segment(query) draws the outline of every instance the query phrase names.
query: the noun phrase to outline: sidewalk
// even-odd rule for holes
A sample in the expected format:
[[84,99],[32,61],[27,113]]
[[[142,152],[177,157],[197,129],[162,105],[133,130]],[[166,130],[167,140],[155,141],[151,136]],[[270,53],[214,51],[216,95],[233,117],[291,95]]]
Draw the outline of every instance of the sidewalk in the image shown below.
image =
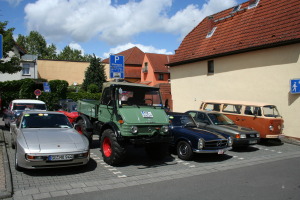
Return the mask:
[[[11,175],[8,158],[6,150],[6,145],[3,131],[0,126],[0,199],[3,199],[12,197],[12,184]],[[1,119],[0,125],[2,125],[2,121]]]

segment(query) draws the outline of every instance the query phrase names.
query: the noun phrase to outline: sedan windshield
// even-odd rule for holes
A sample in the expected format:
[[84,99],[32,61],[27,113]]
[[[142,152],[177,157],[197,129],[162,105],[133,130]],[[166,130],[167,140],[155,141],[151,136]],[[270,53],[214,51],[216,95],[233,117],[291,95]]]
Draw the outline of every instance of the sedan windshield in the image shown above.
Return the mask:
[[27,103],[15,103],[13,106],[13,110],[46,110],[46,106],[45,104],[41,104]]
[[208,116],[213,123],[213,124],[218,125],[233,125],[234,123],[233,121],[226,116],[222,114],[216,113],[209,113]]
[[172,125],[175,126],[179,126],[192,127],[196,127],[196,125],[194,121],[191,116],[187,115],[173,115],[175,116],[170,116],[170,120]]
[[67,117],[65,115],[55,114],[39,113],[41,114],[25,114],[23,117],[21,124],[21,128],[72,128],[72,126],[69,121]]

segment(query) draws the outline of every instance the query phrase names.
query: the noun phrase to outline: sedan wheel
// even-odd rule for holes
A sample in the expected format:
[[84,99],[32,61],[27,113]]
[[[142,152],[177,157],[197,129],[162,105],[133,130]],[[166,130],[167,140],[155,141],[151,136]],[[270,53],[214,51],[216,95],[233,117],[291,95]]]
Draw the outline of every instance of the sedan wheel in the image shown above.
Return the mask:
[[193,154],[192,149],[189,143],[185,141],[180,141],[177,145],[177,153],[179,158],[183,160],[190,160],[193,156]]

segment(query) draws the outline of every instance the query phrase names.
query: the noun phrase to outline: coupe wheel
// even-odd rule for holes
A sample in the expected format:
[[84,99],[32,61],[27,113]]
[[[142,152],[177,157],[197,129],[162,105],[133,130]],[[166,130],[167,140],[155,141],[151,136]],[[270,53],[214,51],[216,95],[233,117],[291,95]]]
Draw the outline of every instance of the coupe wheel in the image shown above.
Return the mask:
[[185,141],[180,141],[177,145],[177,153],[179,158],[183,160],[191,160],[191,159],[193,156],[193,152],[191,147],[189,143]]
[[116,165],[120,163],[123,160],[125,152],[125,148],[121,145],[118,142],[116,137],[114,133],[111,129],[106,129],[103,133],[101,137],[101,141],[100,142],[103,159],[107,164],[112,165]]

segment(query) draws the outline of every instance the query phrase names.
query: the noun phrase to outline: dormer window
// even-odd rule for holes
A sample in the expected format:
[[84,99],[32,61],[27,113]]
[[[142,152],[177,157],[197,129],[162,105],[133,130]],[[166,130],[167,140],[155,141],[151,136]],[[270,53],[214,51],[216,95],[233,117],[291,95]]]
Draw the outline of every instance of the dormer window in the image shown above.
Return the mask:
[[213,27],[211,31],[207,34],[206,38],[210,38],[214,33],[217,27]]
[[239,11],[239,10],[241,6],[242,5],[238,5],[234,7],[232,13]]
[[260,0],[250,0],[249,3],[248,9],[249,9],[253,8],[257,6]]

